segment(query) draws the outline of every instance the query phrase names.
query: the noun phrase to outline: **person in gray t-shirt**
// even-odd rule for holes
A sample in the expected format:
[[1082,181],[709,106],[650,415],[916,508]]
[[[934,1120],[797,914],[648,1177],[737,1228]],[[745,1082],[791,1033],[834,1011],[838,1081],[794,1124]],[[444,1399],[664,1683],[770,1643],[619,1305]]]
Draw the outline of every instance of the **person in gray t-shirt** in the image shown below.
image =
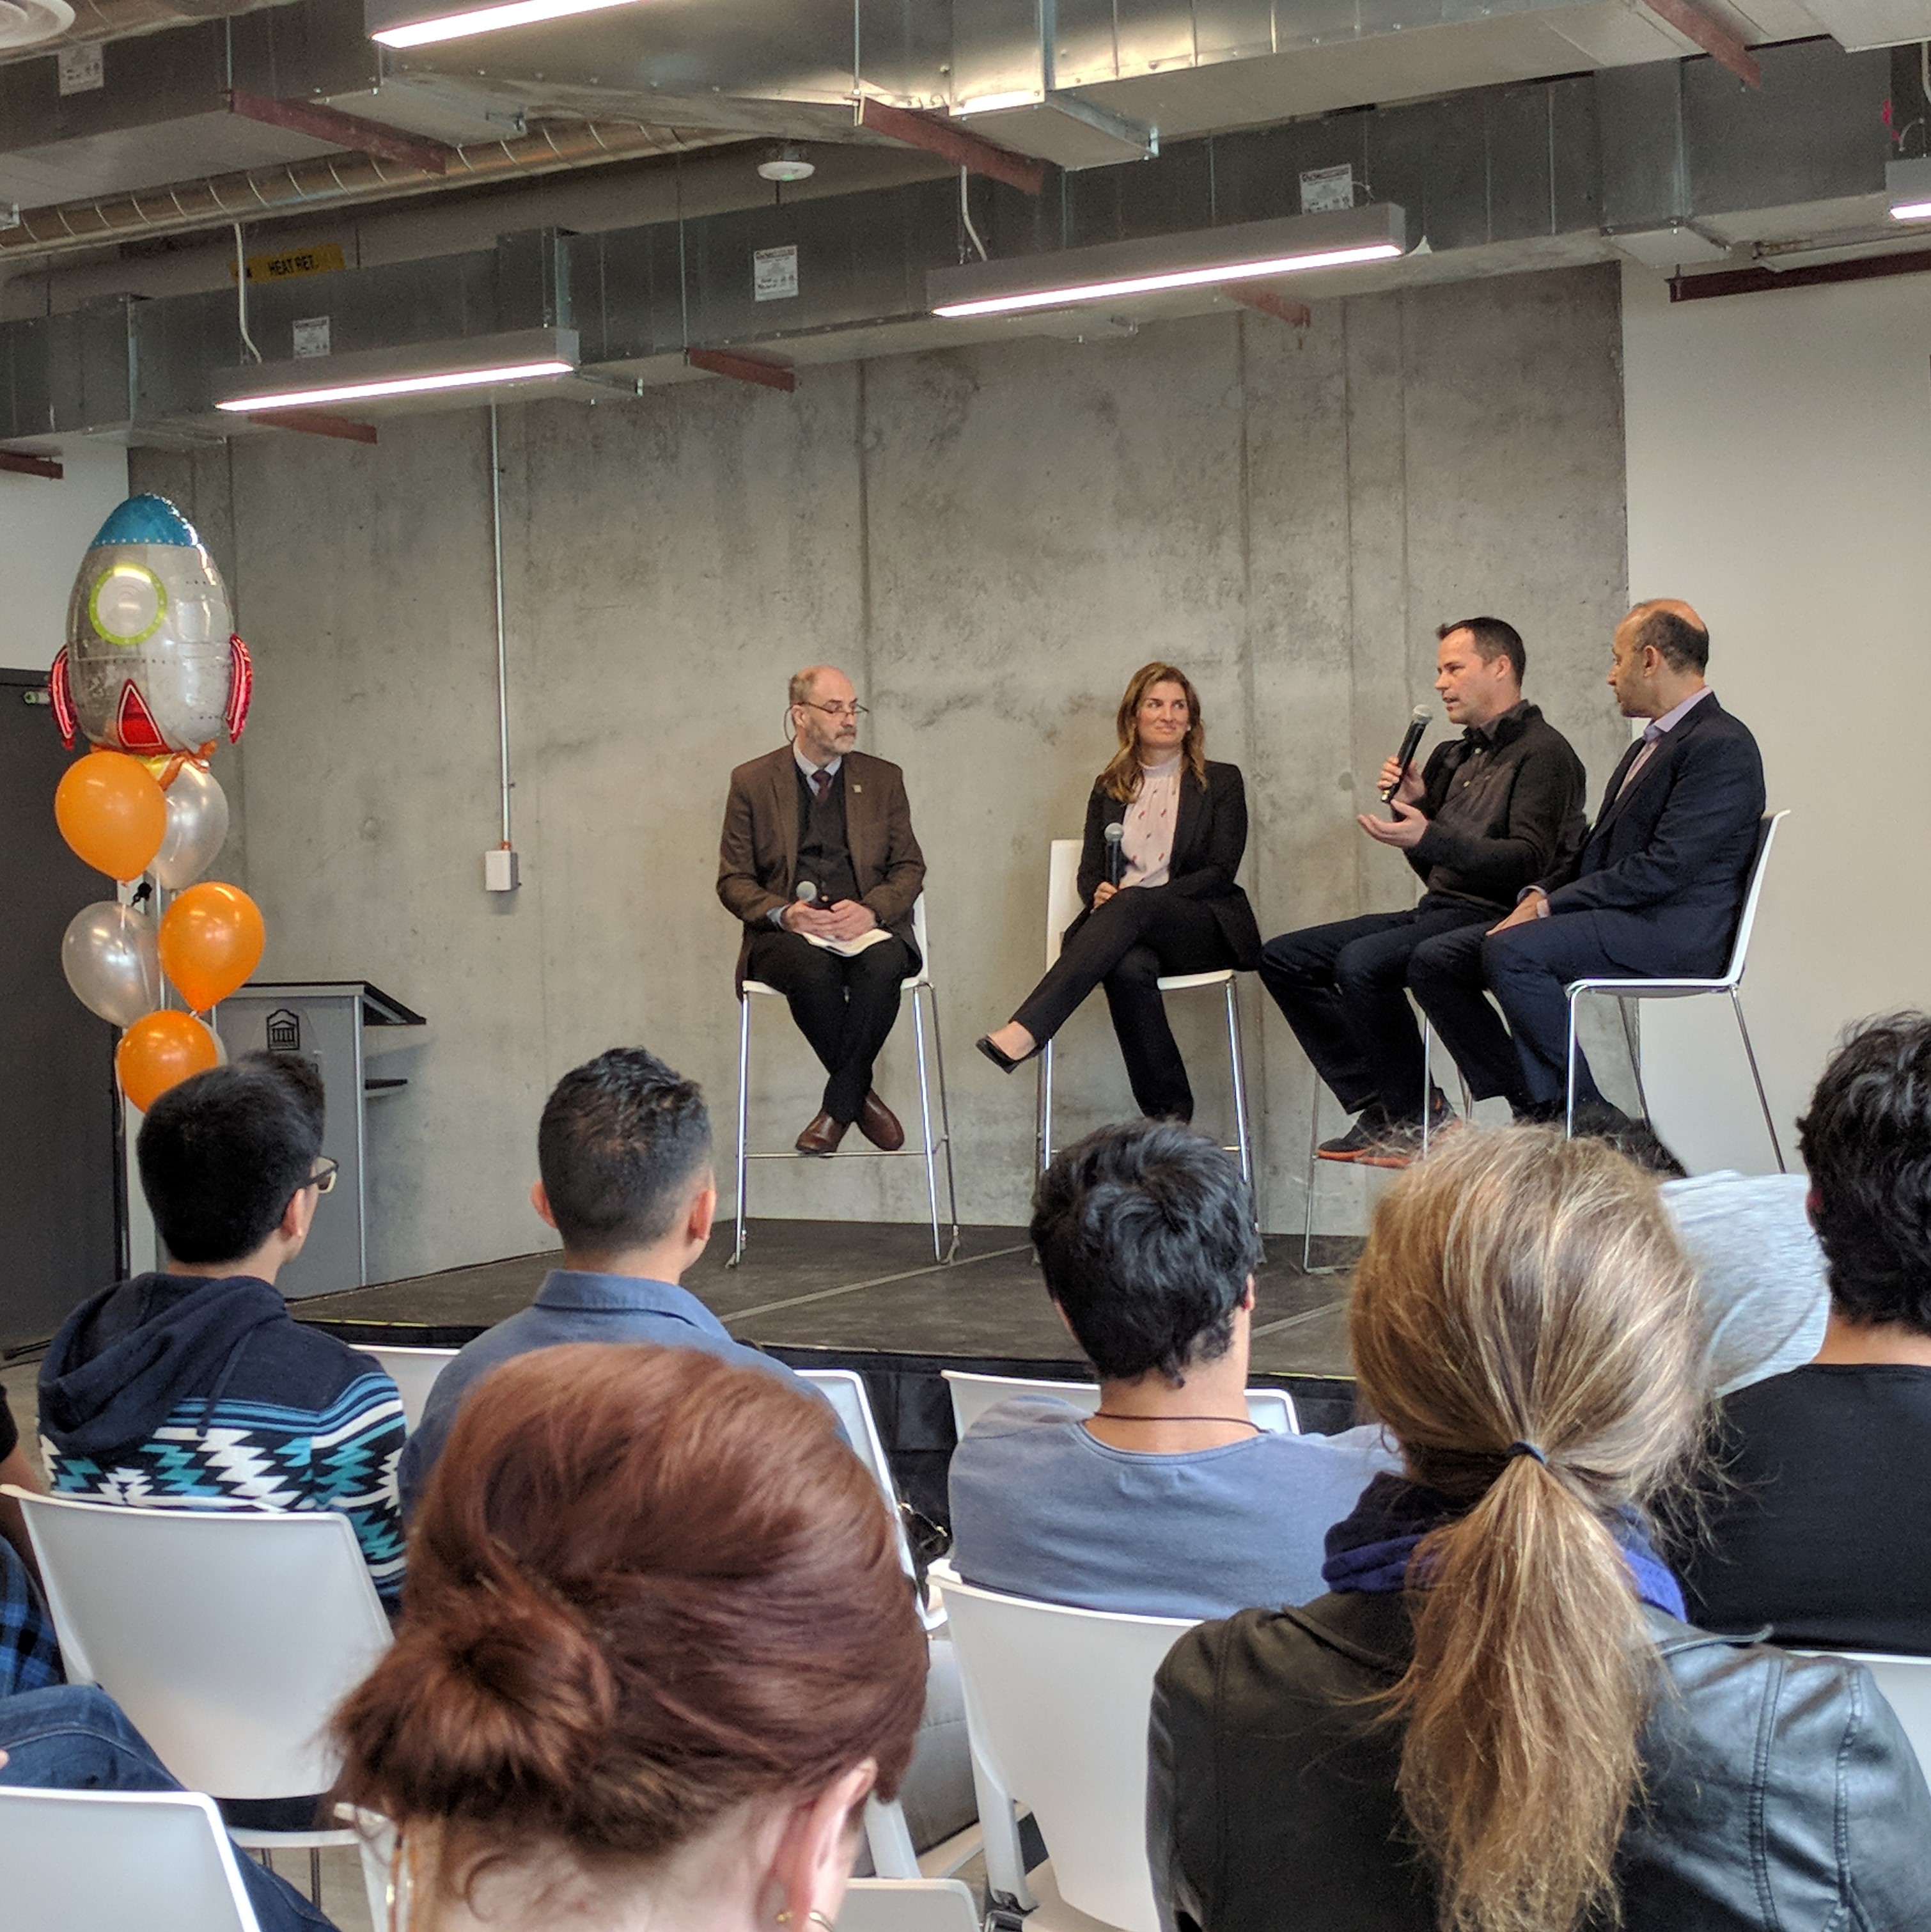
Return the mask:
[[1808,1363],[1822,1346],[1828,1303],[1825,1258],[1806,1208],[1810,1183],[1802,1174],[1747,1175],[1726,1171],[1665,1182],[1660,1190],[1697,1274],[1707,1327],[1706,1364],[1712,1391],[1720,1396]]
[[1258,1245],[1248,1190],[1236,1166],[1213,1142],[1172,1124],[1144,1121],[1102,1129],[1058,1155],[1039,1186],[1030,1231],[1051,1298],[1098,1375],[1102,1400],[1090,1418],[1056,1397],[1020,1397],[981,1416],[958,1445],[949,1471],[954,1563],[966,1581],[1016,1595],[1109,1612],[1215,1618],[1245,1607],[1300,1603],[1321,1594],[1324,1534],[1375,1474],[1399,1466],[1379,1428],[1357,1428],[1334,1437],[1264,1435],[1248,1419],[1244,1396]]

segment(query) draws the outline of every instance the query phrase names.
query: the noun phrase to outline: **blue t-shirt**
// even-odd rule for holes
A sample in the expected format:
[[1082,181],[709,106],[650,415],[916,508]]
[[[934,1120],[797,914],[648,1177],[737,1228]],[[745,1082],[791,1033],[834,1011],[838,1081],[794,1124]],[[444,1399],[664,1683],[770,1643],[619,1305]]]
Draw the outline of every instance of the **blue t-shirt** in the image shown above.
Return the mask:
[[1399,1456],[1380,1426],[1357,1427],[1336,1436],[1264,1434],[1224,1447],[1171,1454],[1127,1452],[1099,1442],[1084,1426],[1083,1413],[1057,1397],[1024,1396],[997,1405],[973,1425],[954,1453],[949,1476],[954,1564],[965,1580],[1004,1593],[1105,1612],[1201,1618],[1225,1618],[1244,1608],[1298,1604],[1322,1594],[1325,1531],[1347,1515],[1373,1475],[1400,1468]]

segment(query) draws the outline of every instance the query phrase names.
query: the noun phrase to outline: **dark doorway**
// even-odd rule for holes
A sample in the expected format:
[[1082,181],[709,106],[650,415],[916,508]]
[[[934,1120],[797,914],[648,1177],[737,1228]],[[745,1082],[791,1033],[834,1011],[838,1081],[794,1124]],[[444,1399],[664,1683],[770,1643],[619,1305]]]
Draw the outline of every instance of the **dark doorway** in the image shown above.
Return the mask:
[[52,811],[54,791],[69,761],[46,701],[45,674],[0,669],[0,847],[6,854],[0,910],[0,1351],[49,1337],[77,1302],[113,1281],[118,1270],[117,1098],[112,1069],[116,1030],[83,1008],[67,988],[59,960],[65,926],[83,904],[112,896],[112,883],[82,864],[61,839]]

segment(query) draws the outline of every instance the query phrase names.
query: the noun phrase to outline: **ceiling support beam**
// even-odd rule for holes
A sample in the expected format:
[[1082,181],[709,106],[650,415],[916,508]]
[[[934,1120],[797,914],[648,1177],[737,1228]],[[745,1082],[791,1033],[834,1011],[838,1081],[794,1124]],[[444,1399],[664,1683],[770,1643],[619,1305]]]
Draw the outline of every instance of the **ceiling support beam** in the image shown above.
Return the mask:
[[796,388],[796,371],[790,364],[733,352],[692,347],[685,351],[687,365],[709,373],[791,394]]
[[1647,10],[1681,33],[1752,88],[1761,88],[1762,73],[1759,63],[1744,43],[1729,28],[1691,0],[1642,0]]
[[61,480],[64,476],[63,465],[55,458],[31,453],[0,449],[0,472],[19,474],[52,480]]
[[927,150],[972,172],[1003,182],[1033,196],[1042,194],[1045,178],[1044,165],[1006,150],[961,128],[945,116],[894,107],[868,98],[858,102],[857,124],[908,145]]
[[442,142],[414,135],[313,102],[274,99],[233,88],[228,95],[231,111],[239,116],[322,140],[338,148],[364,153],[437,176],[444,175],[457,151]]
[[286,430],[373,445],[378,442],[378,432],[373,425],[317,411],[295,410],[250,412],[246,420],[259,426]]
[[1231,299],[1246,308],[1301,330],[1311,326],[1312,311],[1306,304],[1290,301],[1261,285],[1249,284],[1229,284],[1224,291]]
[[1906,253],[1878,255],[1777,270],[1762,267],[1672,276],[1669,284],[1672,303],[1931,272],[1931,250]]

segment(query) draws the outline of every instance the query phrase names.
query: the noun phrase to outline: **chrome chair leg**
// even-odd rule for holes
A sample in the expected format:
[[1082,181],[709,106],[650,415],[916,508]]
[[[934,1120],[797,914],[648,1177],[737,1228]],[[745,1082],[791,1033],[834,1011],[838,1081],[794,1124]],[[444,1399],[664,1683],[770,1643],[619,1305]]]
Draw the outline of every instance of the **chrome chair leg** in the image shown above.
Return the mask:
[[917,1066],[923,1152],[932,1239],[935,1261],[942,1259],[937,1199],[935,1151],[933,1139],[925,1045],[922,986],[914,986],[911,999]]
[[1643,1121],[1652,1125],[1642,1072],[1639,1035],[1631,1010],[1632,1001],[1626,997],[1618,997],[1617,1002]]
[[1037,1171],[1043,1174],[1052,1158],[1054,1042],[1048,1040],[1040,1052],[1037,1141]]
[[949,1262],[955,1258],[960,1240],[960,1230],[945,1069],[943,1063],[940,1018],[935,987],[928,987],[931,997],[930,1015],[934,1070],[937,1089],[940,1126],[940,1144],[943,1150],[946,1170],[947,1210],[950,1223],[950,1243],[941,1260]]
[[1577,1048],[1577,1005],[1581,994],[1577,991],[1570,991],[1567,1001],[1568,1017],[1567,1054],[1565,1138],[1573,1138],[1576,1102],[1576,1071]]
[[742,1261],[746,1240],[746,1187],[748,1170],[748,1092],[751,997],[741,992],[736,1123],[735,1235],[733,1251],[726,1265],[735,1268]]
[[1229,980],[1225,985],[1225,1013],[1230,1052],[1231,1080],[1235,1118],[1236,1142],[1243,1177],[1250,1189],[1250,1199],[1255,1201],[1258,1220],[1258,1189],[1255,1181],[1249,1120],[1243,1054],[1239,1025],[1236,981]]
[[1311,1247],[1315,1208],[1315,1184],[1318,1167],[1320,1082],[1316,1077],[1311,1109],[1309,1148],[1304,1186],[1304,1217],[1303,1273],[1312,1273]]
[[1730,989],[1730,996],[1765,1124],[1780,1174],[1788,1172],[1777,1133],[1741,1004],[1739,989],[1733,986]]

